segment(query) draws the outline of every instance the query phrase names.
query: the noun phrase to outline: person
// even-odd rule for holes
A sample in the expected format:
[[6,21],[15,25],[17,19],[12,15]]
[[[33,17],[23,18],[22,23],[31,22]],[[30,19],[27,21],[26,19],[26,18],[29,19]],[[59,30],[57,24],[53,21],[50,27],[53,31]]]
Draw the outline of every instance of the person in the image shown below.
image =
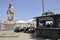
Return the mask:
[[53,24],[51,22],[50,25],[51,29],[53,26]]
[[45,26],[48,28],[50,28],[50,24],[49,23]]

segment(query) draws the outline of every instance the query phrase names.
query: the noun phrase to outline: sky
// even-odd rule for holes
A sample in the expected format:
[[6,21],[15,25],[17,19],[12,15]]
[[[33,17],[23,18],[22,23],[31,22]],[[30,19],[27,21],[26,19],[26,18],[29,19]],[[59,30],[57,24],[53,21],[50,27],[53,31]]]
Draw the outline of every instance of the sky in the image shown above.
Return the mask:
[[[7,20],[7,11],[9,4],[10,3],[11,3],[15,10],[14,15],[14,20],[28,20],[38,16],[41,16],[42,14],[42,0],[9,0],[11,1],[7,0],[0,0],[0,20]],[[60,11],[60,0],[44,0],[44,10],[45,12],[49,10],[57,14],[58,13],[59,15]]]

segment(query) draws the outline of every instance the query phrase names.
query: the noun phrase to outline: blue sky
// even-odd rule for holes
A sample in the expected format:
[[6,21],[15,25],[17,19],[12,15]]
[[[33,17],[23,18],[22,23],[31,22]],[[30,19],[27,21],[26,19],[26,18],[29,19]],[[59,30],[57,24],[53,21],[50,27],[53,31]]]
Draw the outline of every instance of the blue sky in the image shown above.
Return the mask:
[[[11,3],[15,9],[14,18],[14,20],[28,20],[33,18],[34,17],[43,15],[42,14],[42,0],[9,0],[11,1],[7,0],[0,0],[0,20],[6,20],[7,18],[7,10],[9,3]],[[60,13],[60,0],[44,0],[44,3],[45,11],[49,10],[55,13]]]

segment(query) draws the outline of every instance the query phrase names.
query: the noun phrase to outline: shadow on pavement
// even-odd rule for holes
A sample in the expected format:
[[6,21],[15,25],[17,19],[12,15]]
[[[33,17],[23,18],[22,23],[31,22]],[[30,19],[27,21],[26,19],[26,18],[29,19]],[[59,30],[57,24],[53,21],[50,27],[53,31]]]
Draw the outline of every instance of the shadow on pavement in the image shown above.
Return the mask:
[[35,37],[37,36],[33,33],[28,33],[31,34],[31,38],[29,39],[36,40],[46,40],[44,38],[40,37]]

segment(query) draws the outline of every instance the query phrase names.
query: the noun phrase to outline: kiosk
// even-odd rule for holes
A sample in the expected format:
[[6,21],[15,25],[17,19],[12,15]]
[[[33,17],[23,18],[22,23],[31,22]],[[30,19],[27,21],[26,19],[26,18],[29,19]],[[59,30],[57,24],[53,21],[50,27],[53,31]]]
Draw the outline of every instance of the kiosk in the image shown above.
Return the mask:
[[[52,12],[45,12],[45,14],[41,16],[37,17],[35,17],[36,21],[36,27],[37,25],[36,32],[36,36],[38,37],[42,37],[48,39],[59,39],[60,37],[60,14],[55,14]],[[48,20],[49,22],[52,21],[52,23],[48,24],[46,23]]]

